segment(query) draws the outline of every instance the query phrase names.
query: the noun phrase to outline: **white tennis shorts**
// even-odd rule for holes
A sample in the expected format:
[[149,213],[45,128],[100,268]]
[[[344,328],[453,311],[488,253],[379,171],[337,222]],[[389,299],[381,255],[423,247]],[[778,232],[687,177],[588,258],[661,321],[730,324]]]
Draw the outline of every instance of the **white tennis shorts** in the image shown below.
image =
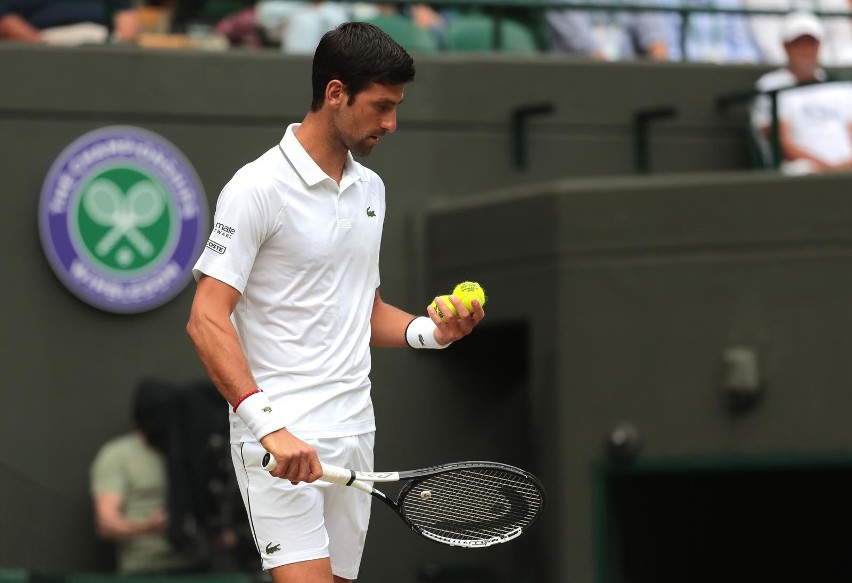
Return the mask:
[[[372,496],[357,490],[319,481],[309,484],[301,483],[295,486],[286,480],[273,477],[261,467],[261,461],[265,452],[258,442],[232,444],[231,450],[238,483],[262,562],[263,570],[297,562],[330,557],[333,575],[352,580],[357,578],[367,533]],[[375,434],[371,433],[339,438],[305,439],[307,443],[317,450],[321,462],[370,472],[373,468],[373,450]]]

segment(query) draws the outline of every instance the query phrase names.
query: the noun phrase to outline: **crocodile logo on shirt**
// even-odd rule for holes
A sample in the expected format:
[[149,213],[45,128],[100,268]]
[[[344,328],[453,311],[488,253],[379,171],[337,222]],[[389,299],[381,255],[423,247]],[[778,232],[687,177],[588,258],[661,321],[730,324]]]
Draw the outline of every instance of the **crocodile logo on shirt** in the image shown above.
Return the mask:
[[369,207],[367,207],[366,212],[367,216],[370,217],[375,217],[376,215],[375,211],[374,211]]
[[272,411],[271,407],[267,406],[263,408],[262,407],[262,412],[269,413],[273,412]]

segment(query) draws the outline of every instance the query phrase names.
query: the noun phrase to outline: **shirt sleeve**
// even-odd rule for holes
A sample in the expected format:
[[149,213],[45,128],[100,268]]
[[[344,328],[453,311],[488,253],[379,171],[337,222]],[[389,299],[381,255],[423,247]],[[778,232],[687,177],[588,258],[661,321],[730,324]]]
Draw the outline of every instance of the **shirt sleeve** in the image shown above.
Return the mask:
[[107,493],[113,493],[125,496],[127,489],[127,477],[122,467],[121,459],[115,448],[107,444],[100,449],[93,462],[91,469],[91,493],[95,495]]
[[263,187],[254,185],[238,176],[228,183],[220,194],[214,215],[214,225],[209,239],[193,270],[194,278],[199,279],[204,274],[223,282],[243,293],[260,247],[270,233],[277,210],[271,208],[269,200],[273,197],[264,195]]

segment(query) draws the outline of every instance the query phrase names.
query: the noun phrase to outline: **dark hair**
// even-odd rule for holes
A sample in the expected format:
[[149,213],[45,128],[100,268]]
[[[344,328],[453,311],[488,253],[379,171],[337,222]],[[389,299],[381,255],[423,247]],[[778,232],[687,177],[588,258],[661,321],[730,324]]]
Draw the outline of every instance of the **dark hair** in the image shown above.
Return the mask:
[[144,433],[147,442],[156,449],[165,452],[174,438],[173,434],[179,414],[180,395],[177,386],[170,382],[161,379],[151,378],[144,378],[138,384],[134,393],[132,407],[132,419],[136,427]]
[[374,25],[362,22],[347,22],[324,34],[314,54],[312,73],[312,96],[311,111],[317,111],[323,104],[326,87],[331,80],[338,79],[346,86],[350,105],[358,93],[373,83],[388,84],[399,84],[413,81],[415,74],[413,59],[403,48],[386,33]]

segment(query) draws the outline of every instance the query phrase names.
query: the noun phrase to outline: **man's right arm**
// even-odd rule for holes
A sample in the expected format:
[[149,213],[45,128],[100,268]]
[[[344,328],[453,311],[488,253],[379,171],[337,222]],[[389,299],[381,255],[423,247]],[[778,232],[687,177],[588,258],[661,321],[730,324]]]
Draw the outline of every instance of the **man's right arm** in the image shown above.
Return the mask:
[[[250,407],[249,398],[266,398],[259,394],[244,398],[258,388],[230,317],[240,298],[240,292],[234,288],[209,276],[202,276],[198,284],[187,327],[187,331],[203,364],[215,386],[232,407]],[[282,427],[273,424],[270,430],[255,431],[255,435],[266,449],[274,456],[278,464],[272,475],[295,482],[313,482],[323,473],[315,450]]]
[[121,495],[116,493],[106,492],[94,494],[95,520],[95,525],[98,536],[107,540],[119,541],[128,540],[142,535],[163,534],[166,530],[168,522],[165,510],[161,509],[157,511],[149,517],[144,519],[132,520],[125,517],[122,510],[123,504],[123,499]]
[[256,388],[255,382],[230,317],[240,298],[240,292],[234,288],[211,277],[203,276],[199,281],[190,314],[187,330],[201,361],[213,382],[223,396],[233,407],[243,395]]
[[806,160],[811,163],[814,169],[818,171],[824,171],[829,170],[833,167],[824,161],[815,157],[807,151],[803,149],[793,140],[791,131],[788,123],[780,119],[778,128],[779,134],[779,142],[783,159],[787,161],[800,160]]

